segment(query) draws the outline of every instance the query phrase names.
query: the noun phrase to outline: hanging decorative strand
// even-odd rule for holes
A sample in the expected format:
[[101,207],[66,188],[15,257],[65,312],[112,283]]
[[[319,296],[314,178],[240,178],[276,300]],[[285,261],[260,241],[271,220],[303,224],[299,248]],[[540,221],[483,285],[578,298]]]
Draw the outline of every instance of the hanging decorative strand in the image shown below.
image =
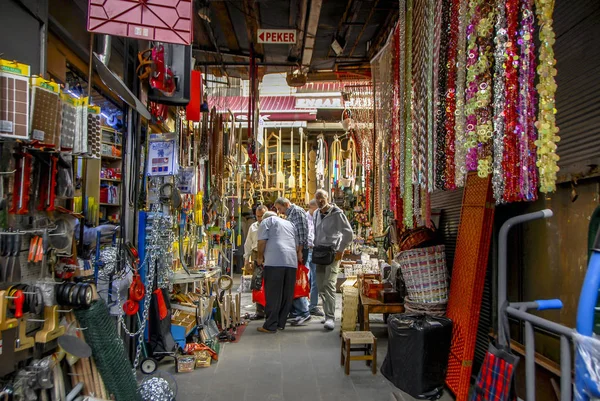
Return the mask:
[[445,165],[445,132],[443,128],[444,121],[443,117],[445,113],[445,91],[447,76],[446,61],[447,63],[447,51],[449,31],[449,16],[450,4],[449,0],[437,0],[435,16],[436,16],[435,27],[434,71],[433,82],[435,86],[434,91],[434,153],[434,183],[430,184],[436,189],[444,189],[445,183],[444,173]]
[[425,226],[431,227],[431,213],[429,205],[430,192],[434,189],[434,139],[435,135],[434,124],[435,120],[434,81],[434,66],[437,66],[438,61],[435,55],[435,51],[439,44],[436,39],[439,41],[439,30],[436,30],[436,14],[438,3],[441,7],[441,0],[428,0],[427,7],[427,36],[428,40],[427,47],[428,52],[427,56],[426,77],[425,81],[427,96],[427,152],[426,156],[427,160],[427,172],[425,185],[422,188],[422,219]]
[[494,8],[491,3],[480,0],[471,0],[469,6],[470,25],[467,30],[468,46],[466,97],[466,106],[465,111],[466,121],[467,149],[466,166],[467,170],[477,170],[479,176],[483,178],[492,173],[492,165],[491,150],[489,143],[493,133],[491,102],[492,95],[491,80],[491,40],[494,21]]
[[[398,43],[397,61],[398,77],[398,106],[397,110],[398,126],[398,144],[396,152],[398,155],[398,167],[399,195],[401,199],[404,195],[405,189],[404,170],[405,172],[405,149],[406,121],[405,117],[406,113],[406,101],[407,89],[405,84],[406,80],[406,31],[407,27],[406,14],[406,0],[399,0]],[[402,220],[400,213],[397,213],[396,220]],[[401,210],[398,204],[395,210]]]
[[534,21],[535,17],[533,10],[534,0],[522,0],[521,34],[519,40],[521,66],[519,76],[519,126],[518,139],[520,175],[519,184],[520,192],[519,196],[520,200],[531,201],[537,199],[537,171],[535,163],[535,142],[537,138],[535,126],[535,115],[536,93],[534,85],[535,75]]
[[400,156],[399,139],[400,135],[399,130],[400,123],[399,104],[400,106],[399,95],[400,78],[399,70],[400,60],[399,56],[400,50],[399,35],[400,27],[397,26],[392,36],[392,40],[395,57],[393,57],[392,70],[392,86],[393,96],[392,119],[392,125],[390,147],[390,161],[389,166],[390,186],[390,207],[394,214],[394,218],[398,218],[396,211],[397,209],[397,197],[399,190],[399,164]]
[[556,126],[556,116],[555,95],[557,88],[555,80],[556,72],[553,46],[555,42],[555,34],[553,30],[553,20],[554,0],[536,0],[536,10],[539,26],[539,36],[541,44],[539,55],[539,63],[537,70],[539,81],[537,88],[539,96],[539,106],[538,119],[535,124],[538,130],[538,138],[536,142],[538,159],[536,164],[539,170],[540,191],[545,193],[556,191],[556,175],[559,169],[557,163],[560,157],[556,154],[557,144],[561,138],[557,135],[560,129]]
[[413,0],[407,0],[406,20],[406,77],[405,81],[406,89],[405,117],[406,121],[405,150],[405,167],[404,176],[405,184],[403,202],[404,209],[403,216],[404,225],[408,228],[414,227],[413,214],[413,204],[412,200],[413,196],[413,154],[412,156],[413,142],[411,113],[412,101],[412,92],[411,88],[412,78],[412,40],[413,32],[412,28],[413,8]]
[[[415,145],[415,154],[413,155],[414,177],[414,182],[418,183],[421,188],[426,187],[427,173],[427,90],[426,84],[427,80],[428,32],[428,12],[429,0],[415,0],[413,45],[414,52],[413,65],[413,106],[412,110],[413,128],[413,132]],[[416,201],[415,206],[420,205]]]
[[496,7],[497,16],[496,23],[495,51],[494,56],[495,61],[493,82],[494,88],[494,98],[493,102],[494,112],[493,162],[493,174],[492,181],[494,198],[498,204],[503,202],[504,185],[504,181],[502,165],[504,148],[505,124],[504,110],[505,102],[505,76],[504,78],[505,65],[507,61],[505,52],[506,52],[507,33],[506,28],[505,0],[497,0]]
[[455,170],[456,164],[455,158],[456,154],[455,142],[456,144],[455,125],[457,112],[456,107],[457,98],[456,87],[458,70],[457,69],[458,45],[459,27],[460,25],[459,16],[462,0],[453,0],[450,15],[449,38],[447,57],[447,86],[445,98],[446,105],[445,110],[445,135],[446,139],[445,144],[445,170],[444,174],[445,180],[445,184],[444,189],[452,190],[456,188],[456,174]]
[[504,191],[503,198],[505,202],[512,202],[518,200],[518,173],[519,175],[518,161],[516,157],[517,151],[517,145],[516,138],[518,119],[517,109],[518,95],[518,74],[520,62],[517,50],[517,38],[519,7],[519,0],[506,0],[507,37],[506,48],[505,79],[505,105],[504,109],[505,125],[505,133],[503,147],[503,161]]
[[456,137],[455,142],[455,187],[463,187],[467,171],[465,163],[466,161],[466,146],[465,123],[465,96],[466,74],[466,49],[467,9],[467,0],[459,0],[458,25],[457,51],[456,62],[457,66],[456,83],[456,87],[455,132]]

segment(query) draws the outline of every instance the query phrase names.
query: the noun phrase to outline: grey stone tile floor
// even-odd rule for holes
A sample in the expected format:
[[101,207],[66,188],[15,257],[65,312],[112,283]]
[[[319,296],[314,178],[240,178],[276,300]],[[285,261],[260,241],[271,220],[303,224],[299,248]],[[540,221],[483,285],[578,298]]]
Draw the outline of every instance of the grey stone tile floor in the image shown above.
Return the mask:
[[[377,374],[373,375],[370,368],[363,361],[352,361],[350,368],[350,375],[346,376],[340,362],[340,352],[341,340],[339,334],[340,321],[337,315],[335,331],[325,331],[319,318],[315,317],[305,325],[300,327],[287,326],[285,330],[274,334],[259,333],[256,329],[262,323],[250,322],[239,342],[222,344],[219,361],[208,368],[197,369],[190,373],[176,373],[172,362],[161,364],[160,368],[174,375],[178,385],[177,401],[370,401],[412,401],[413,398],[403,393],[378,372],[387,350],[387,330],[382,320],[382,316],[372,315],[375,321],[379,318],[380,324],[372,323],[371,329],[378,339]],[[242,313],[254,311],[249,294],[243,294]],[[338,316],[341,310],[341,294],[338,294]],[[440,400],[447,401],[454,399],[445,393]]]

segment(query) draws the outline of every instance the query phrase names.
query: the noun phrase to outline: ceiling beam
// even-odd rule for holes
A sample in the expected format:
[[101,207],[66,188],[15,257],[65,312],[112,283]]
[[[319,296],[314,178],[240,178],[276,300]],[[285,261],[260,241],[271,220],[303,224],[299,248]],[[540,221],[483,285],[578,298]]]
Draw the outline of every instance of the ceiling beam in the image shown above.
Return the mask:
[[214,15],[225,36],[225,40],[229,49],[235,51],[240,49],[240,47],[234,30],[229,28],[234,24],[232,19],[226,2],[211,2],[210,5],[214,9],[214,13],[210,13]]
[[[295,26],[297,30],[297,42],[291,47],[289,57],[289,61],[296,60],[301,61],[304,49],[304,45],[306,37],[305,33],[307,18],[308,4],[308,0],[297,0],[297,6],[298,8],[296,13]],[[294,26],[294,22],[290,21],[290,26]],[[290,12],[290,18],[292,13]],[[293,2],[290,3],[292,6]]]
[[376,0],[374,6],[372,7],[370,12],[364,24],[363,25],[361,30],[355,41],[355,42],[349,54],[350,58],[352,56],[364,32],[372,17],[377,6],[380,0]]
[[257,31],[260,27],[260,17],[258,7],[256,4],[255,0],[243,0],[243,11],[245,16],[246,26],[248,36],[248,40],[251,47],[254,46],[255,55],[256,54],[264,55],[264,48],[263,44],[257,44]]
[[387,17],[385,23],[381,25],[381,28],[368,52],[368,57],[371,61],[373,58],[379,51],[385,43],[385,41],[388,37],[392,29],[393,29],[398,18],[398,10],[395,8],[394,12],[390,12]]
[[322,0],[311,0],[310,7],[309,15],[307,25],[305,32],[304,47],[302,57],[302,66],[306,66],[310,67],[311,62],[314,49],[319,22],[322,4]]
[[[338,26],[335,32],[334,31],[334,35],[333,39],[337,38],[341,30],[344,23],[346,23],[351,6],[352,6],[353,0],[348,0],[345,10],[338,24]],[[330,45],[329,47],[327,57],[330,58],[332,54],[332,49]]]
[[342,54],[347,47],[351,32],[353,31],[356,26],[355,24],[358,20],[363,1],[361,0],[354,1],[350,10],[351,16],[350,21],[343,21],[352,23],[345,25],[344,30],[343,38],[344,48]]

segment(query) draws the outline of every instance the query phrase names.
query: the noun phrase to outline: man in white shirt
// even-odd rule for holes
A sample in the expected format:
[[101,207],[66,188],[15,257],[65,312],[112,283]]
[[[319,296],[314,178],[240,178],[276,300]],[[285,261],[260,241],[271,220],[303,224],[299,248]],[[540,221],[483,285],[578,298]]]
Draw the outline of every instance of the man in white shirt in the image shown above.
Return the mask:
[[[261,205],[256,208],[256,221],[249,227],[244,246],[244,260],[246,267],[246,271],[251,271],[255,275],[254,263],[257,259],[258,243],[258,234],[259,226],[263,218],[264,213],[268,211],[267,207]],[[250,320],[255,320],[264,319],[265,313],[264,306],[257,303],[256,306],[256,313],[250,316]]]

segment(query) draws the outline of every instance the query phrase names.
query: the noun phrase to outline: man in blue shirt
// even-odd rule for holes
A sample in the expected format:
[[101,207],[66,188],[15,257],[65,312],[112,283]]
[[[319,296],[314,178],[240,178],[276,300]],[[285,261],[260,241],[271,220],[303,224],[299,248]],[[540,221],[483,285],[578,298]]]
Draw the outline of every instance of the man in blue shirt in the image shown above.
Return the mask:
[[258,332],[269,333],[275,333],[277,329],[284,330],[286,323],[287,317],[292,307],[298,259],[297,254],[298,241],[294,225],[290,222],[280,218],[273,212],[266,212],[259,227],[258,236],[258,250],[257,263],[264,266],[264,282],[266,303],[265,307],[266,319],[264,325],[258,328]]
[[[299,263],[308,264],[310,231],[308,223],[308,217],[306,211],[302,208],[292,203],[287,198],[281,197],[275,201],[274,205],[279,213],[286,216],[286,219],[294,225],[296,238],[298,239],[297,255]],[[291,324],[295,326],[304,324],[311,319],[311,315],[309,311],[309,302],[306,297],[294,299],[292,309],[292,315],[296,318]]]

